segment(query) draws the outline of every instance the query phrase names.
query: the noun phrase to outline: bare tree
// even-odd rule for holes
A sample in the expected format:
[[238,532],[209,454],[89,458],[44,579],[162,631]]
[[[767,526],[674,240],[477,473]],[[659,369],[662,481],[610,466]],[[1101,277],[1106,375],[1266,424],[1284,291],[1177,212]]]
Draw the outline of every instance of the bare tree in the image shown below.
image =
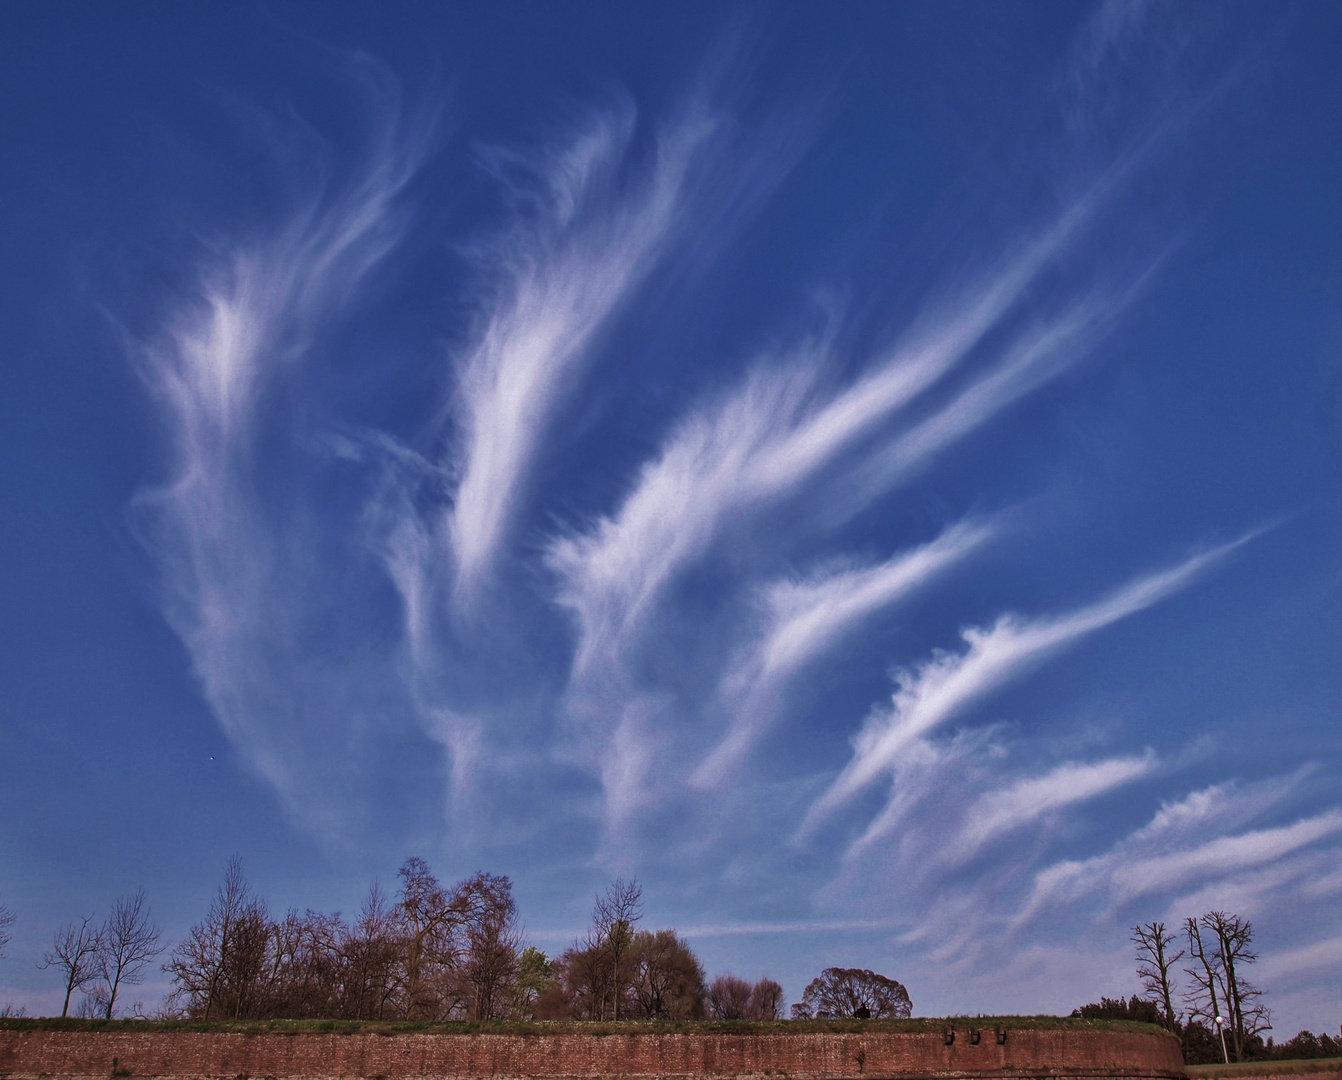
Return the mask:
[[665,929],[654,932],[640,931],[636,933],[629,952],[629,964],[636,1007],[645,1019],[698,1019],[704,1015],[706,994],[703,969],[690,947],[673,930]]
[[402,882],[395,918],[399,926],[399,1006],[402,1016],[413,1019],[487,1018],[507,1011],[509,988],[516,975],[520,939],[509,879],[481,872],[445,890],[420,857],[408,859],[399,872]]
[[101,1003],[105,997],[105,1018],[112,1018],[118,995],[123,985],[137,985],[142,982],[144,969],[162,952],[161,930],[152,919],[145,900],[144,890],[140,889],[128,896],[118,898],[101,932],[101,944],[97,956],[97,966],[104,993],[98,997]]
[[1172,1003],[1171,969],[1186,954],[1183,949],[1171,953],[1169,946],[1175,941],[1173,933],[1167,932],[1164,922],[1153,922],[1133,927],[1132,943],[1137,946],[1137,973],[1148,995],[1161,1010],[1164,1026],[1172,1031],[1176,1030],[1179,1021]]
[[269,924],[265,959],[255,1011],[258,1016],[291,1018],[332,1018],[342,1013],[341,988],[347,976],[341,945],[348,931],[338,913],[328,914],[307,910],[301,914],[295,909],[290,909],[282,920]]
[[[1221,1028],[1218,1022],[1223,1019],[1221,1004],[1225,999],[1220,955],[1215,946],[1209,951],[1204,944],[1201,926],[1197,918],[1190,917],[1185,920],[1185,931],[1188,941],[1187,955],[1193,964],[1184,970],[1193,980],[1193,986],[1185,995],[1191,1019],[1199,1020],[1210,1030]],[[1228,1063],[1230,1059],[1222,1037],[1223,1055]]]
[[745,1018],[755,1020],[781,1019],[784,1000],[783,986],[774,980],[765,977],[757,981],[751,989],[745,1012]]
[[5,905],[0,904],[0,959],[5,955],[5,950],[12,938],[9,928],[15,921],[16,917],[13,911]]
[[1231,1037],[1236,1060],[1242,1060],[1251,1041],[1260,1033],[1271,1028],[1270,1011],[1261,1001],[1262,992],[1245,978],[1243,969],[1257,959],[1257,954],[1250,950],[1252,927],[1249,921],[1222,911],[1215,911],[1185,921],[1189,957],[1196,962],[1185,971],[1194,979],[1194,987],[1186,997],[1191,1015],[1211,1028],[1221,1028],[1223,1056],[1229,1061],[1229,1050],[1224,1044],[1225,1032]]
[[471,989],[471,1011],[473,1019],[482,1020],[505,1017],[512,1003],[508,993],[517,977],[521,935],[517,925],[516,905],[511,893],[511,883],[507,877],[480,873],[463,884],[466,890],[478,896],[479,902],[470,908],[470,918],[466,926],[467,948],[465,977]]
[[269,933],[268,918],[264,902],[250,893],[241,862],[235,855],[227,865],[225,877],[204,920],[192,927],[186,939],[179,944],[163,969],[172,975],[175,986],[172,999],[183,1002],[189,1015],[206,1019],[213,1017],[237,1019],[251,1016],[256,1010]]
[[708,989],[708,1001],[713,1014],[716,1018],[726,1020],[736,1020],[745,1018],[752,988],[751,984],[744,979],[732,974],[721,974],[714,978]]
[[65,995],[61,1017],[67,1016],[71,997],[76,989],[81,989],[91,983],[100,974],[99,955],[103,943],[101,928],[91,925],[94,916],[90,915],[77,924],[72,921],[55,932],[52,949],[44,954],[43,959],[37,966],[41,969],[56,967],[65,974]]
[[896,981],[866,969],[827,968],[805,988],[802,1001],[792,1007],[793,1018],[855,1017],[861,1009],[865,1015],[873,1018],[880,1017],[907,1018],[911,1013],[911,1000],[904,986]]
[[1201,917],[1202,925],[1216,935],[1227,1012],[1237,1060],[1243,1060],[1247,1043],[1251,1037],[1271,1028],[1269,1011],[1261,1001],[1262,991],[1248,982],[1243,973],[1243,968],[1257,959],[1257,953],[1248,949],[1252,938],[1252,927],[1249,921],[1222,911],[1213,911]]
[[448,943],[453,915],[449,908],[447,893],[424,860],[416,856],[407,859],[398,872],[402,882],[397,914],[401,927],[401,976],[402,1014],[409,1019],[435,1018],[439,1012],[434,977],[436,970],[450,955]]
[[375,881],[355,923],[346,930],[341,950],[346,967],[345,992],[345,1015],[355,1019],[383,1019],[396,990],[396,968],[399,956],[395,915],[389,907],[379,885]]
[[[636,880],[615,879],[603,894],[596,897],[586,944],[589,949],[594,949],[600,959],[602,990],[599,1019],[619,1020],[620,1001],[630,983],[627,967],[628,953],[634,939],[634,926],[642,918],[642,889]],[[605,1016],[608,1004],[610,1016]]]

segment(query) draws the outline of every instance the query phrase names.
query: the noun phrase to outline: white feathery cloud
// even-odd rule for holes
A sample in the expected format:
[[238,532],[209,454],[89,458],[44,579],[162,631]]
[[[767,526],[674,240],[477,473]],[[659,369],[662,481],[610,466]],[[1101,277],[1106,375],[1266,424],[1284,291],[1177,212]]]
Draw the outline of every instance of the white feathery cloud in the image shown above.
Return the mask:
[[1113,870],[1110,876],[1115,898],[1120,901],[1165,890],[1192,879],[1223,875],[1229,872],[1274,862],[1295,851],[1325,837],[1342,831],[1342,810],[1333,810],[1286,826],[1255,830],[1235,836],[1220,836],[1195,847],[1150,857],[1125,860]]
[[843,487],[843,496],[835,499],[833,514],[838,520],[859,510],[931,461],[933,457],[1084,356],[1094,344],[1100,328],[1122,304],[1123,299],[1104,300],[1089,296],[1075,303],[1055,318],[1020,333],[993,367],[970,383],[942,407],[892,440],[854,468]]
[[1114,758],[1092,763],[1067,762],[1042,775],[1023,779],[982,795],[970,807],[957,846],[962,857],[978,850],[999,837],[1060,809],[1097,797],[1149,774],[1158,764],[1155,755],[1149,751],[1140,756]]
[[[1246,830],[1245,826],[1283,801],[1300,780],[1297,774],[1241,788],[1228,784],[1214,785],[1162,806],[1148,823],[1116,843],[1109,851],[1084,860],[1062,860],[1036,872],[1031,892],[1013,919],[1013,925],[1021,926],[1052,906],[1075,903],[1090,895],[1112,905],[1193,885],[1203,888],[1210,882],[1238,877],[1257,867],[1284,866],[1287,857],[1342,831],[1342,811],[1332,810],[1282,826]],[[1313,868],[1301,867],[1312,878],[1319,877]],[[1265,879],[1258,891],[1271,890],[1271,884]]]
[[395,204],[431,147],[431,125],[404,120],[391,79],[367,64],[359,70],[380,108],[377,139],[361,172],[342,190],[313,190],[266,238],[217,248],[197,269],[191,293],[166,318],[163,333],[139,346],[134,359],[159,408],[172,447],[169,478],[138,493],[134,505],[160,570],[165,615],[188,649],[207,700],[228,737],[301,817],[311,818],[330,809],[312,790],[299,792],[314,755],[305,754],[308,688],[295,685],[315,676],[333,694],[345,679],[305,651],[301,639],[312,613],[297,584],[308,568],[299,551],[306,543],[258,491],[257,439],[268,387],[277,376],[301,364],[323,322],[341,309],[394,246],[405,223]]
[[1300,973],[1326,968],[1335,970],[1342,966],[1342,935],[1312,942],[1306,946],[1274,953],[1260,959],[1256,973],[1257,979],[1276,981],[1287,979]]
[[855,737],[853,758],[831,785],[810,807],[801,828],[804,834],[892,768],[899,756],[913,741],[951,719],[968,706],[1010,680],[1020,677],[1055,653],[1087,635],[1154,604],[1191,582],[1201,570],[1236,546],[1238,542],[1197,555],[1170,569],[1142,577],[1093,604],[1061,616],[1028,621],[1005,615],[989,628],[969,628],[961,633],[968,647],[963,653],[940,652],[921,667],[901,673],[891,707],[874,713]]
[[459,598],[467,599],[482,585],[507,538],[529,473],[556,410],[591,361],[593,341],[662,256],[681,216],[690,167],[714,127],[707,118],[694,117],[663,133],[657,141],[655,159],[646,174],[629,180],[629,152],[634,130],[634,106],[628,102],[597,117],[564,149],[531,166],[536,179],[531,214],[517,223],[490,254],[496,286],[486,306],[478,339],[457,364],[455,414],[461,444],[455,469],[461,478],[447,520]]
[[[1116,305],[1088,297],[1037,323],[1006,327],[998,357],[914,424],[899,425],[903,413],[946,377],[1009,316],[1044,269],[1063,252],[1106,197],[1110,178],[1070,206],[1019,255],[961,294],[960,302],[941,306],[918,320],[899,344],[846,387],[828,392],[821,384],[840,365],[832,339],[806,340],[791,353],[756,365],[736,389],[690,414],[670,435],[656,458],[644,465],[631,492],[616,512],[551,542],[546,559],[558,579],[557,601],[574,616],[579,634],[570,678],[574,696],[589,700],[607,692],[605,705],[584,710],[589,717],[620,716],[627,681],[613,675],[635,659],[670,587],[686,569],[709,554],[728,529],[806,493],[825,477],[827,507],[796,525],[793,541],[810,530],[832,528],[878,499],[941,451],[1086,353],[1100,324]],[[751,741],[745,726],[730,734],[720,755],[697,772],[698,784],[713,784]],[[606,756],[617,753],[608,722],[599,720],[584,738]],[[628,790],[636,770],[616,762],[601,769],[624,778]],[[787,535],[767,541],[776,551]]]
[[[916,925],[945,937],[941,910],[929,911],[920,921],[915,912],[930,897],[941,897],[950,876],[987,855],[989,879],[1012,867],[1022,871],[1071,815],[1061,813],[1149,775],[1159,764],[1154,752],[1084,762],[1064,761],[1043,772],[1020,777],[1012,761],[1022,750],[1002,740],[1002,727],[960,729],[948,738],[919,737],[910,744],[893,765],[890,797],[859,839],[845,850],[842,873],[824,891],[833,899],[854,888],[874,887],[884,894],[897,887]],[[1009,849],[1016,855],[1004,859],[993,848],[1007,836],[1024,832],[1029,835]],[[1035,744],[1027,751],[1031,760],[1052,751],[1050,746]],[[986,910],[994,906],[985,894],[973,902]],[[987,891],[1006,887],[1000,880]]]
[[559,537],[550,546],[547,560],[560,579],[558,601],[573,612],[578,624],[579,640],[573,667],[578,679],[629,644],[636,625],[643,621],[676,571],[709,548],[725,513],[742,499],[742,478],[749,473],[752,461],[773,438],[775,426],[797,411],[811,388],[813,376],[794,365],[788,371],[757,372],[716,408],[693,413],[668,440],[656,462],[645,465],[634,488],[616,516],[603,518],[589,532]]
[[1253,919],[1259,919],[1271,912],[1287,897],[1296,911],[1303,911],[1318,894],[1318,887],[1326,884],[1328,875],[1342,865],[1342,848],[1325,844],[1311,844],[1283,854],[1281,858],[1239,868],[1229,875],[1214,874],[1195,877],[1176,892],[1165,891],[1164,895],[1173,897],[1165,903],[1167,923],[1179,923],[1191,913],[1215,910],[1228,910]]
[[878,437],[878,446],[862,459],[845,514],[870,503],[899,479],[1080,356],[1103,308],[1092,301],[1074,306],[1055,319],[1013,336],[1002,359],[917,426],[879,438],[882,429],[958,364],[1009,311],[1042,269],[1091,214],[1094,197],[1072,206],[1046,234],[959,303],[924,319],[897,348],[845,389],[826,397],[817,384],[838,363],[831,341],[813,340],[752,370],[737,389],[693,413],[669,436],[656,460],[647,463],[620,509],[586,529],[556,539],[549,548],[549,563],[560,579],[559,601],[574,613],[580,634],[574,673],[604,662],[635,638],[675,575],[709,550],[730,518],[769,507],[801,491],[869,439]]
[[762,633],[725,677],[718,695],[730,717],[726,734],[692,774],[691,784],[705,788],[720,785],[776,717],[786,685],[809,664],[865,619],[935,579],[994,535],[995,530],[989,525],[963,523],[949,529],[933,541],[874,566],[833,572],[807,581],[775,583],[764,592],[768,618]]

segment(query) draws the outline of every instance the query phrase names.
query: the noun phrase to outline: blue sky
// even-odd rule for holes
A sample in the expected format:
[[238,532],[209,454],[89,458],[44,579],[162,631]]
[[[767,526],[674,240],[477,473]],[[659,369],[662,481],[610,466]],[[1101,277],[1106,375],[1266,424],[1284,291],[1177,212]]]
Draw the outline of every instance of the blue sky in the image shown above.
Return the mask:
[[473,5],[12,5],[3,14],[3,363],[0,368],[1,898],[19,917],[0,971],[0,1002],[58,1009],[55,980],[34,966],[56,925],[142,885],[170,938],[198,918],[232,853],[272,904],[348,910],[413,853],[451,880],[482,868],[512,877],[530,939],[553,953],[584,926],[593,892],[618,873],[643,881],[650,925],[679,927],[713,971],[779,978],[792,1000],[824,965],[866,965],[907,983],[917,1013],[1056,1011],[1135,988],[1127,927],[1223,907],[1253,919],[1278,1037],[1342,1021],[1342,666],[1342,127],[1342,11],[1329,4]]

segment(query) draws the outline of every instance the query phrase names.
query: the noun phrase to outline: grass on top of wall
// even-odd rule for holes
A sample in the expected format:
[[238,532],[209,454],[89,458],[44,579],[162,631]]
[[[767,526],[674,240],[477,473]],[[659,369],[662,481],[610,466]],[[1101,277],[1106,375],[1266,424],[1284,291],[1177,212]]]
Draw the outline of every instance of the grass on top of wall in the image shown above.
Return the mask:
[[1229,1064],[1186,1065],[1186,1071],[1190,1077],[1199,1080],[1210,1080],[1221,1077],[1261,1076],[1279,1074],[1297,1075],[1310,1073],[1342,1071],[1342,1058],[1330,1058],[1247,1061]]
[[763,1034],[894,1032],[898,1033],[943,1032],[948,1025],[963,1033],[971,1028],[989,1031],[999,1027],[1011,1030],[1040,1029],[1130,1031],[1167,1034],[1161,1027],[1129,1021],[1047,1016],[964,1017],[854,1020],[848,1019],[753,1021],[582,1021],[572,1020],[546,1021],[434,1022],[331,1020],[208,1021],[188,1019],[95,1019],[32,1017],[0,1018],[0,1030],[24,1030],[90,1032],[143,1032],[296,1033],[311,1032],[393,1034],[407,1033],[544,1035],[549,1034],[622,1035],[644,1033]]

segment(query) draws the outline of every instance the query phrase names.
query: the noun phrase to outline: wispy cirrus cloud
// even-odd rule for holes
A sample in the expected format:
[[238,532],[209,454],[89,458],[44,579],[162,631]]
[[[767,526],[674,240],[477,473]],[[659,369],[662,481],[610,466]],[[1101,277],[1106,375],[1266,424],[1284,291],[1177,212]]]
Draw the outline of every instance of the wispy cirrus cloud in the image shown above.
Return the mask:
[[761,359],[738,387],[690,414],[667,438],[656,458],[643,466],[634,487],[617,511],[551,543],[547,558],[560,579],[559,599],[578,621],[579,644],[575,670],[580,673],[618,642],[628,642],[678,573],[704,555],[730,521],[768,508],[802,491],[873,436],[877,444],[861,456],[862,472],[880,475],[864,485],[862,504],[888,491],[895,479],[983,422],[1080,354],[1078,331],[1092,322],[1089,303],[1071,307],[1055,320],[1019,332],[996,364],[919,423],[890,431],[891,421],[954,368],[1006,314],[1048,262],[1094,210],[1085,199],[1014,260],[910,331],[906,339],[845,388],[826,394],[821,382],[846,359],[836,354],[833,336],[804,340],[790,352]]
[[[961,633],[968,647],[963,653],[941,653],[919,667],[902,672],[890,709],[874,712],[853,740],[853,757],[827,790],[810,806],[800,831],[805,834],[868,786],[889,773],[901,753],[915,741],[959,714],[962,710],[1000,686],[1025,674],[1061,649],[1102,628],[1155,604],[1191,582],[1202,570],[1237,546],[1240,541],[1195,556],[1172,568],[1137,579],[1095,603],[1060,616],[1028,621],[1006,615],[990,628],[969,628]],[[858,844],[868,844],[883,824],[879,817]]]
[[[643,295],[658,268],[681,272],[702,262],[757,204],[760,190],[768,192],[790,165],[796,149],[772,145],[770,132],[743,137],[708,103],[710,95],[698,92],[666,122],[640,120],[630,98],[616,94],[605,107],[577,110],[537,149],[490,148],[481,155],[509,210],[506,221],[469,245],[473,271],[467,344],[448,357],[448,403],[419,450],[383,434],[367,437],[386,472],[367,514],[367,531],[401,599],[406,643],[406,680],[425,729],[450,751],[454,790],[508,756],[499,741],[517,740],[516,725],[501,720],[512,696],[546,692],[499,671],[546,615],[518,582],[532,571],[500,573],[525,516],[537,509],[532,480],[541,450],[554,442],[559,421],[590,373],[612,329]],[[619,707],[627,717],[648,714],[647,702],[633,695]],[[713,242],[687,227],[715,225]],[[515,608],[527,608],[528,629],[511,617]],[[457,767],[464,754],[478,767]]]
[[[1067,994],[1088,993],[1086,981],[1074,979],[1048,942],[1062,934],[1094,967],[1118,980],[1132,978],[1126,926],[1134,919],[1162,918],[1176,928],[1186,916],[1217,908],[1236,911],[1279,933],[1302,910],[1322,910],[1336,893],[1342,821],[1336,809],[1279,822],[1300,789],[1305,771],[1245,785],[1227,781],[1165,802],[1142,826],[1119,836],[1103,853],[1084,859],[1058,859],[1053,850],[1094,829],[1101,817],[1085,811],[1086,802],[1170,771],[1152,752],[1084,761],[1064,760],[1043,771],[1022,771],[1016,763],[1058,753],[1057,736],[1020,742],[1005,738],[1004,726],[917,739],[900,757],[884,829],[867,844],[849,847],[840,876],[822,890],[823,902],[881,911],[894,903],[904,920],[898,940],[910,948],[908,977],[929,980],[953,971],[959,991],[991,996],[1004,980],[1030,986],[1045,976],[1068,980]],[[1031,991],[1052,1003],[1042,984]],[[1294,956],[1281,969],[1294,970]]]
[[[1016,323],[1007,319],[1039,276],[1095,214],[1108,189],[1105,183],[1067,208],[1013,259],[920,319],[895,346],[866,365],[865,373],[835,388],[832,372],[847,364],[833,332],[799,342],[792,350],[760,358],[737,386],[694,410],[671,431],[617,510],[553,540],[546,558],[558,581],[557,599],[574,617],[578,634],[570,688],[585,740],[624,795],[607,797],[615,820],[625,812],[653,753],[647,718],[656,712],[656,694],[636,687],[630,673],[671,587],[729,536],[778,554],[806,538],[833,528],[893,490],[942,451],[1085,354],[1115,302],[1088,296],[1066,302],[1054,316]],[[756,709],[754,721],[743,719],[692,778],[699,785],[712,783],[747,747],[765,712]],[[825,480],[821,507],[766,537],[752,531],[773,511],[812,492]],[[979,371],[947,386],[948,378],[980,348],[991,331],[1003,339]],[[859,599],[846,613],[850,621],[866,608]]]
[[1024,778],[982,795],[970,805],[959,837],[958,852],[961,858],[967,858],[1000,837],[1062,809],[1097,797],[1149,774],[1158,762],[1150,751],[1140,756],[1120,757],[1090,763],[1066,762],[1041,775]]
[[[279,430],[282,447],[298,439],[297,420],[276,401],[276,385],[301,371],[315,342],[397,243],[407,222],[398,200],[433,146],[436,113],[412,114],[401,105],[395,80],[374,63],[354,59],[351,68],[374,113],[370,142],[354,175],[307,188],[269,228],[245,239],[216,240],[198,259],[183,294],[163,317],[163,329],[132,348],[139,371],[157,403],[169,443],[168,478],[139,492],[134,506],[142,533],[158,563],[165,615],[187,648],[206,698],[241,757],[276,787],[296,815],[312,824],[340,814],[319,778],[348,773],[350,765],[315,749],[314,732],[330,722],[326,707],[335,695],[348,704],[331,715],[346,716],[360,702],[371,711],[386,686],[363,686],[347,664],[321,651],[321,591],[312,587],[312,554],[320,541],[304,531],[302,507],[280,505],[265,492],[263,442]],[[320,141],[296,124],[287,136],[320,155]]]
[[689,780],[696,787],[719,786],[779,713],[785,688],[815,659],[829,651],[841,637],[857,628],[865,619],[931,582],[996,534],[992,525],[963,524],[949,528],[937,540],[873,566],[840,570],[806,580],[775,583],[764,590],[766,622],[758,638],[747,646],[745,654],[724,677],[718,694],[724,711],[730,718],[724,736],[696,768]]
[[[1061,429],[1081,411],[1120,428],[1139,407],[1078,371],[1144,285],[1141,229],[1128,229],[1126,182],[1160,141],[1093,125],[1092,101],[1074,102],[1073,138],[1018,190],[992,189],[995,241],[982,238],[980,207],[953,207],[955,228],[929,239],[872,225],[874,243],[908,242],[911,270],[860,285],[864,302],[929,297],[902,326],[876,327],[836,316],[814,336],[790,335],[788,312],[750,309],[771,288],[786,298],[833,284],[832,251],[793,235],[797,203],[768,222],[769,252],[795,242],[810,281],[765,282],[759,249],[724,259],[749,285],[696,273],[789,170],[759,125],[759,102],[688,107],[665,122],[617,93],[591,109],[568,109],[547,141],[475,154],[505,211],[461,243],[460,292],[420,279],[360,329],[377,348],[407,332],[401,302],[437,292],[430,333],[453,341],[416,370],[376,363],[392,408],[307,440],[325,452],[322,475],[289,475],[288,446],[309,437],[298,414],[335,400],[318,345],[345,328],[406,228],[400,201],[430,142],[384,92],[383,123],[345,182],[314,189],[265,233],[218,243],[143,359],[173,441],[170,478],[138,502],[164,574],[166,606],[226,733],[315,832],[337,834],[350,808],[377,811],[424,760],[435,841],[445,849],[651,876],[722,905],[689,931],[705,937],[889,931],[898,961],[985,987],[980,964],[1029,980],[1127,956],[1125,940],[1060,952],[1038,914],[1101,919],[1121,907],[1279,896],[1274,875],[1305,899],[1335,895],[1337,812],[1280,815],[1280,794],[1208,788],[1163,806],[1143,829],[1117,839],[1119,792],[1150,810],[1155,776],[1175,773],[1177,756],[1147,717],[1114,716],[1101,694],[1064,734],[1029,739],[1011,725],[974,726],[974,707],[1087,637],[1182,590],[1235,545],[1202,554],[1061,614],[1009,616],[969,629],[953,650],[871,657],[870,637],[900,645],[929,627],[921,590],[944,589],[943,615],[974,593],[985,549],[1031,581],[1032,538],[995,509],[1031,497],[1016,487],[1047,470],[1060,514],[1086,514],[1069,483],[1095,478]],[[1103,3],[1069,74],[1081,99],[1121,76],[1154,10]],[[864,716],[868,680],[885,661],[902,665],[892,701]],[[723,329],[732,340],[779,341],[742,363],[703,345]],[[1039,210],[1038,189],[1071,191],[1096,161],[1116,161],[1081,195]],[[842,708],[809,700],[820,667]],[[1080,543],[1069,576],[1096,572]],[[408,731],[392,764],[372,758]],[[1188,541],[1161,531],[1146,549]],[[1121,204],[1123,236],[1104,227]]]
[[[840,873],[821,892],[828,901],[858,901],[869,893],[898,897],[904,929],[900,939],[909,943],[934,942],[937,962],[966,961],[1005,923],[1002,899],[1018,893],[1020,879],[1071,825],[1086,818],[1085,804],[1149,777],[1161,764],[1153,752],[1077,761],[1053,740],[1014,740],[1003,725],[962,729],[947,737],[923,736],[908,746],[892,768],[892,791],[881,814],[843,854]],[[1040,771],[1037,761],[1051,758],[1057,763]]]
[[[1242,788],[1227,784],[1201,789],[1161,807],[1149,823],[1116,843],[1109,851],[1085,860],[1061,860],[1036,872],[1030,894],[1012,920],[1019,927],[1055,905],[1076,903],[1088,897],[1111,906],[1150,896],[1171,896],[1190,887],[1205,891],[1211,882],[1232,881],[1257,868],[1284,865],[1289,856],[1342,832],[1342,810],[1330,810],[1283,825],[1249,828],[1244,827],[1283,802],[1298,783],[1299,776],[1285,776]],[[1308,876],[1317,878],[1320,867],[1312,867]],[[1276,886],[1282,883],[1282,874],[1276,873]],[[1271,880],[1263,882],[1273,892]]]
[[533,464],[559,406],[593,360],[593,343],[662,257],[683,221],[692,166],[715,129],[710,115],[691,114],[659,133],[650,163],[631,162],[636,110],[627,98],[613,107],[590,115],[578,131],[533,159],[517,154],[500,155],[519,210],[517,220],[494,241],[479,246],[486,279],[492,282],[478,317],[482,325],[476,341],[456,363],[454,418],[459,446],[453,467],[459,478],[447,519],[458,597],[466,601],[481,587],[509,534]]
[[1123,900],[1164,890],[1196,878],[1223,874],[1229,869],[1243,869],[1276,861],[1318,840],[1342,831],[1342,811],[1334,810],[1284,826],[1254,830],[1233,836],[1220,836],[1199,845],[1161,855],[1129,860],[1116,869],[1111,878],[1117,900]]

